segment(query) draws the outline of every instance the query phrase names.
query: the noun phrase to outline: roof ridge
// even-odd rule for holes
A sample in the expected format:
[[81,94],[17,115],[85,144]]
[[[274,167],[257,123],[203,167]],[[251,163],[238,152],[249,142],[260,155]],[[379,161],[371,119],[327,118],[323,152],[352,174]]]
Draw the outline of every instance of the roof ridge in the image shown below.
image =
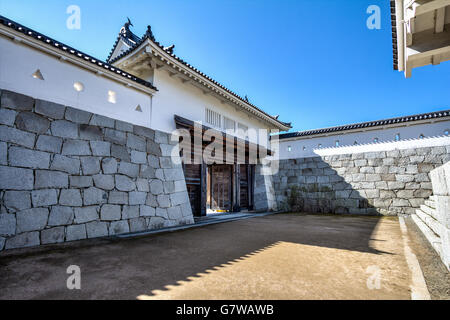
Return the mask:
[[278,135],[280,139],[286,139],[290,138],[334,132],[344,131],[357,129],[362,128],[373,127],[387,125],[396,123],[400,123],[416,121],[424,120],[432,118],[450,117],[450,109],[446,110],[442,110],[433,112],[404,116],[371,121],[354,123],[338,126],[321,128],[317,129],[307,130],[283,134]]
[[116,67],[110,64],[85,53],[72,47],[45,35],[38,32],[30,28],[24,26],[12,20],[0,15],[0,24],[1,24],[16,31],[20,32],[27,36],[35,39],[69,54],[70,54],[79,58],[83,58],[86,61],[103,68],[113,73],[121,76],[137,83],[144,86],[152,89],[157,90],[151,83],[135,76]]

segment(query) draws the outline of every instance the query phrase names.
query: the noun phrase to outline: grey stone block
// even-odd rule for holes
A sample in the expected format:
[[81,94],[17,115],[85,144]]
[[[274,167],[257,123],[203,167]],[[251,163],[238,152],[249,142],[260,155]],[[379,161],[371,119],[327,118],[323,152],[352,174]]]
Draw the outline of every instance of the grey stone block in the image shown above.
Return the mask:
[[16,216],[13,214],[0,214],[0,236],[8,237],[16,234]]
[[98,206],[92,206],[88,207],[74,208],[75,217],[75,221],[73,221],[77,224],[81,224],[89,222],[98,220],[99,216],[98,212],[99,208]]
[[147,160],[150,167],[155,168],[155,169],[160,168],[160,162],[159,157],[152,155],[148,155]]
[[146,144],[146,140],[143,138],[142,138],[130,133],[128,133],[127,136],[127,141],[126,143],[128,148],[144,152],[147,150]]
[[4,195],[3,202],[3,203],[9,211],[15,212],[31,208],[31,195],[29,191],[6,191]]
[[32,149],[34,147],[35,139],[36,135],[32,133],[26,132],[10,127],[4,126],[5,125],[0,125],[0,136],[2,141],[12,143]]
[[158,204],[160,208],[169,208],[171,205],[171,203],[169,195],[158,195],[157,198]]
[[157,143],[164,144],[169,144],[170,139],[168,134],[160,131],[155,131],[155,137],[154,141]]
[[85,206],[96,205],[102,204],[107,202],[108,198],[108,196],[106,192],[97,188],[93,187],[86,189],[83,192],[83,202]]
[[146,145],[147,153],[160,157],[159,156],[163,155],[162,154],[161,149],[159,144],[151,140],[147,140],[147,147]]
[[15,122],[17,129],[34,133],[41,134],[46,133],[50,125],[50,121],[45,118],[38,115],[34,113],[28,112],[20,112],[16,117]]
[[145,218],[141,217],[142,218],[138,218],[130,219],[129,223],[131,232],[138,232],[145,231],[147,228],[147,224]]
[[32,190],[34,187],[34,179],[33,170],[29,169],[16,168],[12,167],[0,166],[0,189],[5,190]]
[[174,193],[170,195],[170,197],[172,205],[173,206],[181,205],[181,204],[189,202],[189,198],[188,197],[187,192],[181,192],[177,193]]
[[158,205],[157,198],[158,197],[150,193],[147,193],[146,205],[156,208]]
[[414,181],[414,176],[412,175],[403,175],[400,174],[396,175],[396,181],[401,182],[405,182],[403,183],[410,182]]
[[136,187],[134,182],[133,181],[133,180],[126,176],[122,175],[115,175],[116,186],[117,190],[122,191],[131,191],[135,190]]
[[146,203],[147,193],[143,192],[130,192],[129,195],[129,204],[132,205],[143,205]]
[[185,180],[177,180],[179,181],[174,181],[174,184],[175,188],[174,192],[179,192],[186,191],[186,184]]
[[89,176],[72,176],[69,178],[70,182],[70,187],[73,188],[88,188],[93,186],[93,178]]
[[102,206],[100,214],[101,214],[101,220],[104,221],[116,221],[121,219],[121,206],[119,205],[112,205],[108,204]]
[[80,207],[83,205],[81,194],[79,189],[65,189],[60,192],[59,204],[63,206]]
[[160,180],[152,180],[150,183],[150,189],[152,194],[155,195],[159,195],[164,193],[164,189],[163,182]]
[[105,237],[109,235],[108,230],[108,223],[106,222],[102,222],[94,221],[96,222],[87,223],[86,225],[86,229],[88,238],[94,238]]
[[169,157],[160,157],[160,167],[164,169],[169,169],[173,168],[173,163],[171,158]]
[[113,143],[119,145],[125,145],[127,140],[127,136],[125,132],[115,130],[111,129],[106,129],[105,131],[104,138],[105,140]]
[[102,170],[104,174],[113,174],[117,173],[117,170],[118,166],[117,161],[113,158],[106,158],[102,159]]
[[184,178],[184,174],[182,169],[180,168],[176,168],[178,169],[164,169],[164,174],[166,181],[172,181],[183,180]]
[[30,233],[26,233],[20,234],[6,240],[5,247],[6,250],[13,249],[21,248],[32,247],[40,245],[40,241],[39,232],[28,232]]
[[65,111],[65,107],[59,104],[58,104],[51,102],[40,100],[36,100],[35,107],[35,112],[42,115],[46,116],[55,120],[62,120],[64,117]]
[[142,152],[133,150],[131,152],[131,162],[137,164],[146,164],[147,162],[147,156],[146,152]]
[[110,175],[106,175],[100,174],[99,175],[95,175],[93,178],[94,180],[94,184],[96,187],[101,189],[110,191],[114,189],[115,185],[115,183],[114,176]]
[[115,123],[115,129],[118,130],[126,132],[133,132],[133,128],[134,126],[132,124],[128,123],[118,120],[116,120]]
[[66,140],[63,144],[62,154],[65,155],[86,156],[92,155],[91,154],[89,144],[87,141],[73,140]]
[[115,120],[107,117],[95,114],[94,114],[91,119],[90,124],[92,125],[109,128],[114,128],[115,126]]
[[182,215],[181,207],[177,206],[166,209],[168,210],[168,215],[169,219],[174,220],[181,220],[183,216]]
[[180,206],[182,212],[182,216],[185,217],[192,217],[192,209],[190,203],[185,203],[181,205]]
[[79,124],[89,124],[90,120],[92,116],[92,113],[77,109],[71,107],[67,107],[66,110],[65,115],[65,119]]
[[31,97],[27,96],[14,92],[13,92],[6,90],[2,90],[1,101],[1,107],[4,108],[14,109],[22,111],[31,111],[34,105],[34,99]]
[[77,139],[78,137],[78,125],[68,121],[62,120],[56,120],[58,121],[53,121],[51,124],[51,131],[53,136],[62,137],[62,138]]
[[34,209],[29,209],[16,213],[17,225],[17,233],[21,233],[25,232],[42,230],[46,227],[49,215],[49,210],[46,208],[32,208]]
[[65,238],[65,228],[63,227],[57,227],[49,229],[48,229],[41,231],[41,244],[45,245],[46,244],[53,244],[60,243],[64,242]]
[[111,147],[111,156],[115,158],[122,160],[120,161],[130,162],[131,160],[128,150],[125,146],[118,145],[116,144],[112,144]]
[[164,169],[155,169],[155,178],[161,180],[165,180],[164,171]]
[[35,189],[54,188],[68,188],[68,174],[60,172],[41,170],[36,170],[35,173],[36,178],[35,183]]
[[87,125],[80,125],[79,131],[80,137],[80,139],[86,140],[99,141],[103,140],[103,133],[101,129],[99,127]]
[[140,126],[134,126],[134,131],[133,129],[134,134],[142,136],[151,140],[154,140],[155,138],[155,131],[149,128],[144,127]]
[[111,144],[108,142],[96,141],[92,141],[90,142],[92,153],[95,156],[104,156],[109,157],[111,154]]
[[141,205],[140,208],[140,216],[143,217],[150,217],[155,216],[156,212],[155,208],[145,205]]
[[45,189],[41,190],[35,190],[31,192],[33,207],[42,207],[55,205],[58,203],[57,194],[57,190],[53,189]]
[[172,156],[172,152],[174,152],[174,150],[172,149],[176,148],[175,146],[166,144],[160,144],[161,152],[162,156],[166,157],[170,157]]
[[175,183],[172,181],[167,181],[169,182],[164,182],[164,193],[168,194],[176,192],[175,191]]
[[100,172],[100,158],[96,157],[82,157],[81,159],[81,163],[82,171],[84,175],[92,175],[99,174]]
[[0,142],[0,165],[7,165],[8,163],[8,159],[7,161],[8,155],[8,150],[7,143],[3,142]]
[[0,237],[0,250],[1,252],[4,248],[6,240],[4,237]]
[[148,229],[152,230],[156,230],[159,229],[164,228],[165,224],[165,219],[160,217],[151,217],[148,224]]
[[38,150],[50,152],[55,153],[60,153],[63,141],[62,138],[44,135],[40,135],[37,140],[36,147]]
[[75,175],[80,173],[80,160],[64,156],[58,154],[54,156],[52,163],[50,167],[51,170],[62,171],[70,174],[74,174]]
[[23,167],[35,169],[48,169],[50,161],[50,154],[44,152],[31,150],[19,147],[10,147],[8,154],[9,162],[11,166],[19,167]]
[[109,230],[109,235],[116,235],[128,233],[130,232],[129,225],[127,221],[117,221],[115,222],[111,222]]
[[113,204],[128,204],[128,194],[127,192],[111,191],[109,194],[109,196],[108,203]]
[[149,183],[147,179],[137,179],[136,182],[137,191],[142,192],[149,192],[150,190]]
[[86,230],[86,226],[83,224],[81,225],[74,225],[66,227],[66,241],[73,241],[82,240],[87,238]]
[[127,176],[133,178],[135,178],[139,176],[139,165],[127,162],[121,161],[123,162],[120,162],[118,171],[119,173]]
[[14,125],[17,113],[16,111],[8,109],[0,109],[0,124],[6,125],[8,126],[12,126]]
[[74,212],[73,208],[67,207],[57,206],[55,206],[51,208],[50,214],[48,222],[48,226],[61,226],[68,225],[72,224],[72,223],[74,219]]
[[139,217],[140,215],[140,207],[138,206],[130,206],[124,205],[122,211],[122,219],[125,220]]
[[156,216],[161,217],[165,219],[168,219],[168,215],[167,210],[166,208],[156,208]]
[[139,177],[149,179],[151,179],[155,178],[156,174],[156,173],[155,169],[149,166],[145,165],[141,165],[140,168],[140,170]]

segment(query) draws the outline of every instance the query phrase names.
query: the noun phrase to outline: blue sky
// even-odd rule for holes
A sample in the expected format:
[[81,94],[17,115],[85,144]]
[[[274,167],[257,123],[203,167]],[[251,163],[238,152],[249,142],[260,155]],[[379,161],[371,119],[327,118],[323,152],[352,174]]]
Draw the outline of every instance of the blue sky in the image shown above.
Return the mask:
[[[134,25],[133,31],[140,37],[149,23],[157,40],[166,45],[176,44],[175,53],[186,61],[241,95],[248,95],[251,102],[273,115],[279,114],[281,120],[292,122],[296,131],[433,111],[450,108],[450,61],[437,66],[429,66],[413,70],[413,78],[407,79],[392,68],[392,55],[389,0],[281,0],[277,1],[253,0],[202,1],[198,0],[129,0],[125,1],[109,0],[0,0],[0,14],[101,59],[106,59],[121,27],[129,15]],[[373,3],[381,7],[381,30],[368,30],[366,8]],[[66,8],[73,3],[81,8],[81,30],[68,30]]]

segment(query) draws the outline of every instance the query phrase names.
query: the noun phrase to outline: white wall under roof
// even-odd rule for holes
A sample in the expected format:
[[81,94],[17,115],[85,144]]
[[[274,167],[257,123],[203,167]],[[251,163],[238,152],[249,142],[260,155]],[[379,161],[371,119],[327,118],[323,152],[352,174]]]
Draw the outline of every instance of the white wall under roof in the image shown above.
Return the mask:
[[[264,124],[248,114],[237,110],[229,104],[222,104],[219,99],[208,94],[205,95],[202,90],[188,83],[184,83],[176,77],[171,77],[165,70],[160,69],[155,70],[153,84],[159,89],[153,99],[152,127],[161,131],[170,132],[176,129],[174,119],[174,114],[193,121],[202,121],[204,125],[212,127],[205,122],[206,108],[212,109],[214,111],[235,121],[243,124],[249,128],[262,129],[270,130],[269,126]],[[254,142],[256,140],[249,139]]]
[[[115,81],[106,78],[68,62],[62,61],[57,58],[25,45],[0,36],[0,88],[24,94],[32,97],[65,105],[138,125],[149,127],[151,122],[151,107],[152,99],[149,94],[137,90]],[[108,102],[108,91],[115,91],[117,100],[115,104]],[[78,93],[73,86],[75,82],[81,82],[84,86],[84,91]],[[32,75],[39,68],[45,80],[34,79]],[[134,111],[139,104],[143,112]]]
[[[330,154],[338,154],[342,152],[353,153],[373,151],[380,151],[393,145],[397,148],[420,146],[427,146],[431,140],[426,138],[437,137],[441,136],[445,143],[450,145],[450,137],[443,137],[445,131],[450,131],[450,119],[445,121],[424,123],[415,125],[411,122],[409,126],[393,127],[376,127],[369,131],[349,132],[344,131],[338,134],[327,136],[309,136],[283,140],[280,140],[280,146],[279,159],[292,159],[308,157],[314,157],[319,155],[323,155],[325,149]],[[396,134],[400,134],[401,141],[395,142]],[[379,143],[374,143],[374,138],[378,139]],[[427,139],[418,139],[422,135]],[[336,141],[339,141],[339,147],[336,147]],[[354,146],[355,141],[359,144]]]

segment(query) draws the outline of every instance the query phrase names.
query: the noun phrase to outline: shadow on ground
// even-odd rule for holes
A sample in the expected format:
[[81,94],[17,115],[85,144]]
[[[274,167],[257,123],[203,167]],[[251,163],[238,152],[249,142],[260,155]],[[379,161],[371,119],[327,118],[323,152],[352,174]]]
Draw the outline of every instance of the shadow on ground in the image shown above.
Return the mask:
[[[396,218],[283,215],[273,215],[182,231],[130,239],[90,241],[43,248],[12,251],[0,255],[0,299],[134,299],[138,298],[181,299],[268,299],[349,298],[409,298],[406,267],[401,257],[402,251],[398,224]],[[376,292],[368,292],[366,268],[375,264],[387,269],[398,284],[397,291],[391,289],[389,284]],[[66,289],[66,268],[71,265],[79,265],[82,273],[82,290],[74,291]],[[381,224],[384,229],[377,233]],[[382,292],[386,295],[374,296]]]

